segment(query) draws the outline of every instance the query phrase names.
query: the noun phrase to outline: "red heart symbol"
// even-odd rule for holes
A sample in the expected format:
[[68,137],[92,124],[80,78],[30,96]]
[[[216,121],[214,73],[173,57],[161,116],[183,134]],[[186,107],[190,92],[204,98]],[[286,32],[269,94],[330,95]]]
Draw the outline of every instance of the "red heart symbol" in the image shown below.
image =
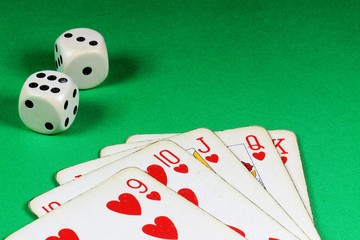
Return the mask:
[[187,165],[183,164],[181,164],[173,169],[176,170],[174,171],[181,173],[188,173],[188,169]]
[[115,212],[116,212],[129,215],[141,215],[141,207],[138,201],[132,194],[128,193],[124,193],[119,195],[118,200],[120,201],[114,200],[107,203],[107,208]]
[[154,164],[147,167],[147,173],[154,178],[160,182],[165,185],[167,185],[167,177],[166,173],[162,167],[158,165]]
[[281,161],[282,159],[283,164],[287,164],[286,163],[288,159],[286,156],[281,156]]
[[229,227],[233,230],[238,233],[242,236],[245,237],[245,233],[241,230],[233,226],[227,225]]
[[59,237],[55,236],[51,236],[45,239],[48,240],[79,240],[78,236],[77,235],[73,230],[65,228],[65,229],[60,230],[58,233]]
[[171,220],[168,217],[164,216],[160,216],[155,218],[154,223],[155,221],[155,225],[153,224],[148,224],[143,226],[142,231],[146,234],[155,237],[165,239],[178,239],[178,235],[177,230],[175,226]]
[[251,155],[258,160],[262,161],[263,159],[264,161],[265,156],[265,152],[262,151],[257,153],[256,152]]
[[217,154],[213,154],[209,156],[206,156],[205,158],[206,160],[213,163],[217,163],[219,159],[218,155]]
[[153,191],[145,196],[147,197],[147,198],[151,200],[161,200],[161,197],[159,193],[155,191]]
[[177,193],[183,197],[197,206],[198,206],[198,201],[197,197],[194,192],[191,189],[185,188],[181,189],[180,189]]

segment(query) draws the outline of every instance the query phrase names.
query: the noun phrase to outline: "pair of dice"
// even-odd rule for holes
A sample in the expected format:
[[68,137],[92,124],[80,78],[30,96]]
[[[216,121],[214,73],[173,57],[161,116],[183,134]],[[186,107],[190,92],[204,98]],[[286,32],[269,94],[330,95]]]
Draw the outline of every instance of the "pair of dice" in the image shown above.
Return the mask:
[[67,130],[73,122],[77,114],[79,102],[79,89],[87,89],[95,87],[104,81],[107,77],[109,68],[107,50],[104,39],[101,34],[91,29],[85,28],[78,28],[67,31],[59,36],[55,43],[54,47],[56,71],[48,70],[37,72],[29,76],[25,82],[20,93],[18,109],[20,117],[24,124],[31,129],[37,132],[45,134],[56,134]]

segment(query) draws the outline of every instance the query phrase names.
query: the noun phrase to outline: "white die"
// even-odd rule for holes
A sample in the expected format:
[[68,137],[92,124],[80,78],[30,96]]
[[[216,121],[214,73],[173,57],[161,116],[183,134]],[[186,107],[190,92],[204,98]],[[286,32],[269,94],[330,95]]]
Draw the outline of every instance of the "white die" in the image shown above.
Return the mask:
[[107,50],[105,41],[101,34],[91,29],[85,28],[77,28],[65,32],[58,37],[55,43],[54,49],[55,55],[55,64],[58,71],[63,72],[70,76],[76,83],[80,89],[86,89],[95,87],[104,81],[108,74],[109,67]]
[[67,75],[63,73],[55,71],[42,71],[33,74],[27,78],[22,88],[20,95],[18,108],[20,117],[24,124],[31,129],[37,132],[45,134],[54,134],[62,132],[68,129],[74,121],[78,110],[79,98],[79,92],[76,83]]

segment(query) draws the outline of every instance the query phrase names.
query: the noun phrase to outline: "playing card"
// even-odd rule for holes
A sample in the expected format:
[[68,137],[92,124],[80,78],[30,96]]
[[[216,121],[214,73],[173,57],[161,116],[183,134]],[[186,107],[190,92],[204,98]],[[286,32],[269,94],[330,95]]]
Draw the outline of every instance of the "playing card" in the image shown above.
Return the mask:
[[285,166],[287,171],[288,172],[301,199],[312,221],[313,221],[313,216],[312,212],[304,174],[299,148],[297,141],[296,136],[293,132],[285,130],[271,130],[273,131],[268,131],[272,139],[273,143],[277,150],[280,155],[281,159]]
[[[36,198],[30,202],[31,209],[38,215],[44,213],[43,206],[55,201],[61,204],[69,201],[73,198],[92,188],[118,171],[127,167],[132,166],[138,167],[142,169],[162,183],[193,203],[206,211],[242,235],[249,239],[297,239],[297,238],[232,187],[210,169],[195,159],[187,152],[172,142],[168,141],[163,141],[151,145],[124,158],[109,164],[78,179],[67,183],[44,194]],[[292,221],[285,213],[283,221]],[[300,239],[308,239],[303,232]],[[261,232],[258,227],[261,224]]]
[[[289,174],[300,197],[309,215],[313,222],[313,217],[308,194],[307,187],[304,175],[300,153],[297,141],[296,136],[293,132],[286,130],[270,130],[268,132],[272,139],[274,145],[279,153],[288,173]],[[152,141],[172,137],[178,134],[138,134],[129,137],[126,141],[128,145],[127,147],[136,146],[147,141]],[[115,145],[106,147],[101,150],[101,155],[108,155],[121,150],[121,146],[126,149],[126,144]],[[246,166],[248,167],[250,172],[257,176],[256,171],[251,164],[247,163]]]
[[184,199],[145,173],[135,168],[129,168],[119,172],[104,182],[43,217],[35,221],[9,236],[6,240],[78,240],[83,239],[92,240],[107,239],[105,240],[118,239],[208,239],[245,239],[239,234],[223,224],[218,220]]

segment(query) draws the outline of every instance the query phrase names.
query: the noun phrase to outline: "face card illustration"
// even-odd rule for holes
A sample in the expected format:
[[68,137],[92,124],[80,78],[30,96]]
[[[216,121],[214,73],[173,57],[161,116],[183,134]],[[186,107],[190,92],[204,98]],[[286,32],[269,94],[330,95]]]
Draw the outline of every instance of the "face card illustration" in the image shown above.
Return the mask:
[[[151,145],[129,156],[107,165],[80,178],[65,184],[46,193],[34,199],[30,203],[31,209],[38,215],[44,213],[42,206],[46,205],[50,202],[56,201],[63,204],[87,191],[108,178],[120,170],[129,167],[137,167],[145,171],[150,175],[180,195],[226,224],[232,229],[249,239],[267,239],[271,238],[286,239],[297,239],[294,235],[265,213],[211,170],[207,167],[195,159],[187,152],[173,142],[167,141],[163,141]],[[291,221],[291,219],[285,214],[285,221]],[[303,232],[301,239],[308,239]],[[258,228],[258,224],[261,224],[261,232]]]
[[285,130],[270,130],[269,133],[272,139],[273,143],[277,150],[280,156],[282,161],[285,165],[286,169],[289,174],[300,197],[309,215],[313,222],[313,216],[310,204],[304,173],[299,148],[297,141],[296,136],[293,132]]
[[184,199],[147,174],[135,168],[128,168],[119,172],[107,180],[85,193],[26,226],[9,236],[6,240],[92,240],[105,239],[109,240],[116,239],[144,239],[148,240],[165,239],[219,239],[245,239],[239,234],[199,208]]

